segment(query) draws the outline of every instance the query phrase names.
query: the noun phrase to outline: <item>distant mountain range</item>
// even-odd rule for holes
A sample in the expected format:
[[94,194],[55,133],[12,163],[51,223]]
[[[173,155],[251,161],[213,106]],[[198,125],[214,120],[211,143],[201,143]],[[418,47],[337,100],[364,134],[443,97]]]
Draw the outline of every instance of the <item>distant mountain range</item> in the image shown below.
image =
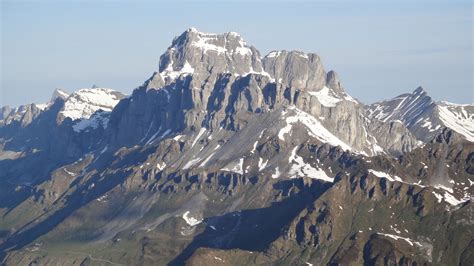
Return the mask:
[[250,265],[472,265],[474,261],[474,105],[461,105],[435,101],[420,87],[412,92],[387,100],[367,105],[347,94],[336,72],[325,70],[318,55],[294,51],[273,51],[264,56],[235,32],[220,34],[203,33],[191,28],[174,39],[159,61],[158,70],[130,95],[103,88],[86,88],[70,93],[56,89],[48,103],[24,105],[16,108],[2,107],[0,113],[0,256],[6,265],[63,264],[67,265],[112,264],[135,265]]

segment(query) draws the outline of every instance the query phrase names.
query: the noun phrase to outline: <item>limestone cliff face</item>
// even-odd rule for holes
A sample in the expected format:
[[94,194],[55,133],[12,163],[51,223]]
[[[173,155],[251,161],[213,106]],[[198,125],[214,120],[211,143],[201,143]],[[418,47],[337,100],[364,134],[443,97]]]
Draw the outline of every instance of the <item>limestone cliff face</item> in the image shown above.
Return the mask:
[[[274,51],[262,58],[257,50],[245,42],[238,33],[211,34],[198,32],[194,29],[190,29],[174,39],[171,45],[160,58],[158,71],[128,98],[122,101],[113,112],[109,134],[111,138],[110,145],[132,145],[144,143],[152,137],[161,137],[184,130],[197,132],[203,127],[212,130],[222,128],[235,131],[244,127],[251,114],[270,112],[291,106],[294,106],[318,119],[329,131],[356,150],[366,154],[373,155],[384,150],[384,141],[379,145],[367,127],[364,106],[345,92],[341,82],[334,71],[325,71],[319,56],[295,51]],[[404,143],[390,146],[386,151],[397,153],[402,146],[406,149],[413,147]]]
[[375,119],[368,122],[368,131],[372,134],[382,148],[383,147],[390,155],[398,156],[404,153],[409,152],[419,146],[422,142],[417,140],[415,136],[401,123],[399,121],[383,122],[379,120]]
[[33,121],[39,114],[44,109],[41,105],[33,104],[29,104],[25,105],[22,105],[16,108],[11,108],[7,106],[0,108],[0,126],[4,126],[12,124],[16,124],[21,127],[24,127]]
[[304,90],[313,91],[320,91],[326,84],[326,74],[319,56],[315,54],[306,54],[302,52],[294,51],[289,52],[287,51],[273,51],[264,57],[263,60],[264,69],[279,82],[291,87]]

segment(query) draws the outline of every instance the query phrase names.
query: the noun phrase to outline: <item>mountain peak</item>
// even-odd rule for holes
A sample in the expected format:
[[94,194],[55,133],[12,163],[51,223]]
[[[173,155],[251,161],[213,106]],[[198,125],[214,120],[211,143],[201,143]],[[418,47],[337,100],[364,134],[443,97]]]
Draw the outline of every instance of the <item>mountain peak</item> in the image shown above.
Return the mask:
[[234,32],[230,32],[219,34],[201,32],[194,28],[190,28],[173,39],[171,46],[161,56],[159,62],[159,69],[146,84],[146,88],[153,88],[157,89],[172,83],[181,76],[193,75],[197,79],[201,81],[207,80],[211,76],[216,76],[222,73],[231,73],[237,75],[244,75],[250,73],[259,73],[264,74],[260,58],[260,53],[252,46],[248,45],[238,33]]
[[[204,53],[229,54],[229,55],[236,54],[252,56],[253,52],[250,46],[245,42],[241,35],[235,32],[228,32],[220,34],[214,33],[207,33],[198,31],[196,28],[190,28],[180,35],[174,38],[171,45],[168,49],[180,53],[194,52],[195,53]],[[167,67],[160,64],[160,71],[164,70]]]
[[68,117],[73,120],[91,117],[96,111],[101,110],[110,112],[113,108],[121,99],[126,96],[121,93],[112,89],[104,88],[84,88],[76,91],[68,96],[60,113],[61,117]]
[[199,32],[195,27],[191,27],[187,29],[186,32]]
[[402,122],[408,129],[412,131],[417,138],[426,142],[436,137],[446,127],[453,130],[469,141],[474,141],[474,114],[473,116],[474,106],[470,105],[460,105],[441,102],[435,102],[421,86],[411,93],[403,94],[390,100],[372,104],[369,109],[369,117],[374,117],[383,121],[393,121],[398,120]]
[[53,103],[54,103],[55,100],[59,98],[63,100],[65,100],[69,95],[69,93],[61,89],[57,88],[53,91],[50,102]]
[[412,94],[416,95],[420,95],[427,94],[427,92],[422,88],[424,87],[420,86],[418,87],[414,90]]

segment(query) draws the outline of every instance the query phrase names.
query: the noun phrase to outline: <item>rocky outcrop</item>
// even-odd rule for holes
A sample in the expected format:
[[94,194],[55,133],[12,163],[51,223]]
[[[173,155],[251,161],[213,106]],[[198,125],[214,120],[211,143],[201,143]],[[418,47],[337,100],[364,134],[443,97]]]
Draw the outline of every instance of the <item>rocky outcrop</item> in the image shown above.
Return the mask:
[[20,127],[24,127],[31,123],[44,109],[44,106],[35,104],[30,104],[26,105],[22,105],[16,108],[2,107],[1,111],[0,120],[0,126],[4,127],[12,124],[17,125]]
[[401,122],[397,120],[389,122],[383,122],[377,119],[372,119],[368,124],[368,130],[372,136],[376,139],[378,144],[382,147],[390,154],[394,156],[398,156],[411,151],[422,144],[422,142],[417,140],[417,139]]
[[306,54],[302,52],[294,51],[289,52],[282,50],[284,51],[274,51],[270,53],[263,58],[263,64],[265,71],[269,73],[274,79],[280,83],[285,84],[286,86],[302,90],[315,91],[321,90],[326,84],[326,74],[319,56],[315,54]]

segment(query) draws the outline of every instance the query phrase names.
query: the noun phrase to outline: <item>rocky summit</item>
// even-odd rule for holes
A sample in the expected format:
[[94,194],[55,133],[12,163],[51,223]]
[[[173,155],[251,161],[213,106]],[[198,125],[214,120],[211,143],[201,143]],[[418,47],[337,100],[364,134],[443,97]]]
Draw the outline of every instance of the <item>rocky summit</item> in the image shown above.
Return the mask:
[[56,90],[48,103],[0,108],[0,259],[4,265],[368,265],[474,265],[474,105],[461,105],[434,101],[423,88],[383,101],[367,105],[347,94],[336,72],[325,70],[319,55],[297,51],[273,51],[264,56],[235,32],[220,34],[202,33],[192,27],[175,38],[160,58],[155,72],[128,96],[111,89],[92,87],[74,91]]

